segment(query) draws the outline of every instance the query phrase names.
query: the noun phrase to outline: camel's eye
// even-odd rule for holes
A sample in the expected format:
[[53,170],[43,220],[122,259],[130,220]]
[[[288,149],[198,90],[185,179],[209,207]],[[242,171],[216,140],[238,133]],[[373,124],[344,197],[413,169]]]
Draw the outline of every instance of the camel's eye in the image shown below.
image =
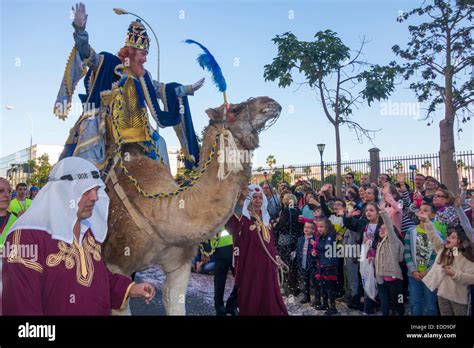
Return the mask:
[[238,107],[234,107],[231,111],[236,114],[240,113],[242,109],[242,107],[240,106],[236,106]]

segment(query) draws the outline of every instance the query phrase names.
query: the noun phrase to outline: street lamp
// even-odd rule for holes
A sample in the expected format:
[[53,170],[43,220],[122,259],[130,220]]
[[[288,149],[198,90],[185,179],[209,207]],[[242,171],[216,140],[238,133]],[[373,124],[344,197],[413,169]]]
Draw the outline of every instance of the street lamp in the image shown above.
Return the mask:
[[320,159],[321,175],[321,184],[324,185],[324,169],[323,154],[326,144],[317,144],[317,147],[319,151],[320,155]]

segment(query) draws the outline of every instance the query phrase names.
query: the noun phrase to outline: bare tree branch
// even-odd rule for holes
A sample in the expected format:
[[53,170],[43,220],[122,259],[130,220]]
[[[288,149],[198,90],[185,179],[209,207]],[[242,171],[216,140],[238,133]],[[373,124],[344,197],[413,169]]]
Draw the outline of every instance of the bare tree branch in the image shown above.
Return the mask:
[[370,142],[375,138],[375,133],[381,130],[382,129],[373,130],[364,128],[358,123],[357,122],[346,119],[342,120],[341,119],[341,123],[346,124],[350,130],[356,131],[355,132],[359,143],[362,143],[364,138],[368,138]]
[[346,66],[351,65],[355,62],[356,62],[358,58],[361,54],[364,46],[365,46],[366,42],[365,35],[362,39],[361,45],[358,51],[356,51],[357,53],[355,57],[348,63],[347,62]]

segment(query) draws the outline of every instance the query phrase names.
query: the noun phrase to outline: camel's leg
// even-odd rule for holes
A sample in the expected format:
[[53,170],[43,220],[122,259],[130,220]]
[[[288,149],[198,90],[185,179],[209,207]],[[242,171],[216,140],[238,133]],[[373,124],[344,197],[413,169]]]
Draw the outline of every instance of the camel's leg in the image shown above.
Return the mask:
[[166,280],[162,289],[163,297],[163,301],[167,315],[185,315],[185,302],[186,292],[190,275],[191,265],[191,258],[196,248],[176,248],[176,247],[169,251],[169,256],[161,265],[166,275]]

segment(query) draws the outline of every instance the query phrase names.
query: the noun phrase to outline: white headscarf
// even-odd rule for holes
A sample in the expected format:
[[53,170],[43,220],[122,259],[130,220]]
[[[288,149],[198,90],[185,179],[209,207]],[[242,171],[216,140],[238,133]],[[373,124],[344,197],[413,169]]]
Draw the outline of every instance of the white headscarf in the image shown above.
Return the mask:
[[242,214],[249,219],[251,219],[249,210],[248,209],[252,199],[253,199],[254,194],[259,193],[262,195],[262,205],[261,210],[262,216],[262,220],[266,227],[267,226],[268,226],[270,222],[270,217],[269,213],[267,209],[268,205],[268,202],[266,197],[262,189],[259,185],[253,184],[252,184],[248,186],[249,192],[245,201],[243,205]]
[[48,183],[41,189],[26,212],[10,227],[9,233],[21,229],[33,229],[46,231],[53,239],[60,240],[72,245],[74,236],[73,228],[77,220],[78,203],[85,192],[99,185],[98,196],[91,217],[80,222],[89,226],[96,240],[101,243],[105,240],[107,232],[107,223],[109,199],[105,191],[105,185],[101,179],[99,171],[90,161],[77,157],[69,157],[62,160],[55,165],[50,174]]

